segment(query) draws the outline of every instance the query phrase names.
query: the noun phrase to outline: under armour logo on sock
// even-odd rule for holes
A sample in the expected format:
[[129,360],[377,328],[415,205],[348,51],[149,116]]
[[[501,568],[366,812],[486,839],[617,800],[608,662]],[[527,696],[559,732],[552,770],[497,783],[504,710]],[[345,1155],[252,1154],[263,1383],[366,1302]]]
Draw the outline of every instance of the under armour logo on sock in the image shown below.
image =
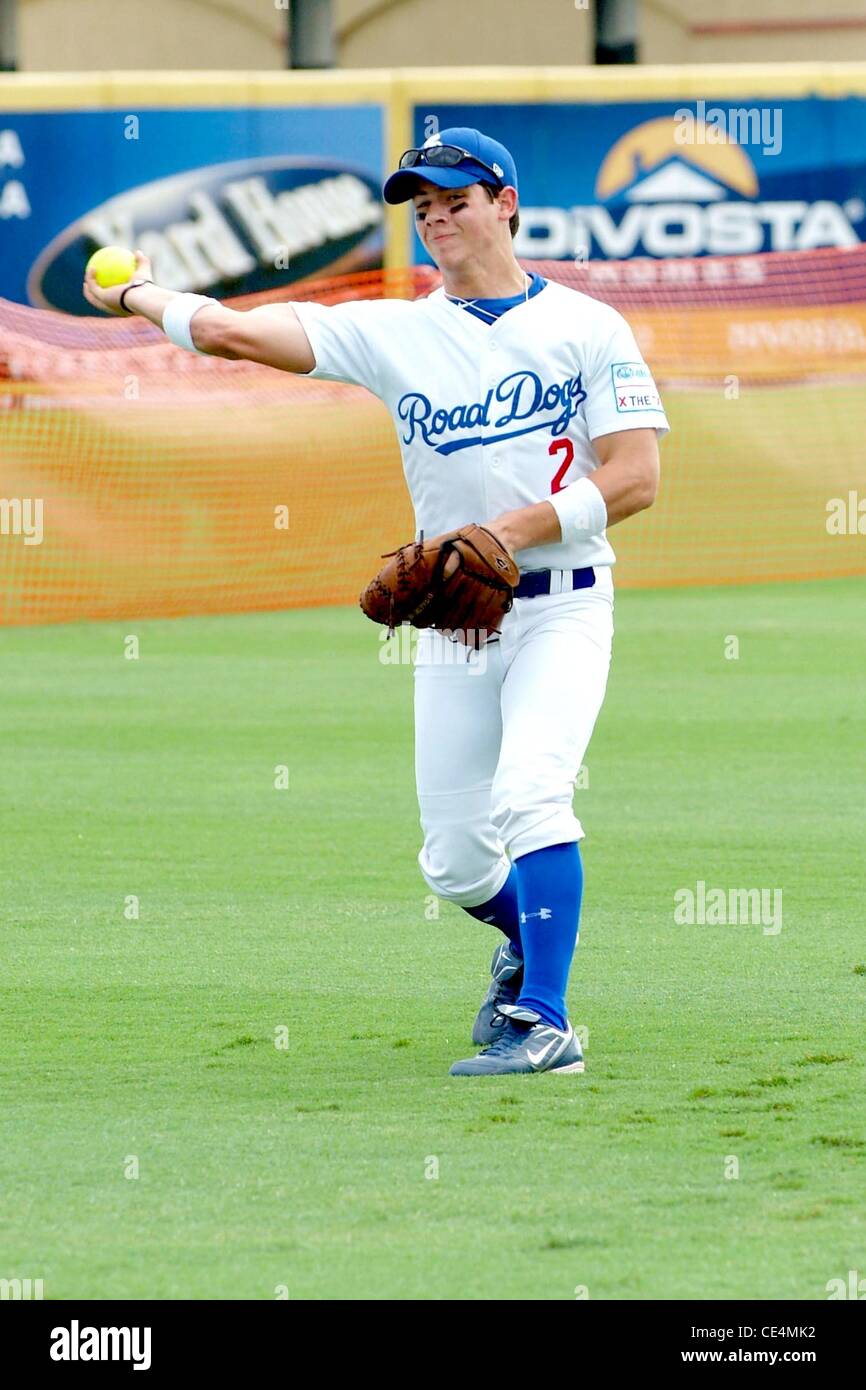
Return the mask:
[[520,917],[521,924],[525,924],[528,918],[537,917],[543,920],[549,920],[552,916],[552,910],[543,906],[538,912],[530,913],[521,912]]

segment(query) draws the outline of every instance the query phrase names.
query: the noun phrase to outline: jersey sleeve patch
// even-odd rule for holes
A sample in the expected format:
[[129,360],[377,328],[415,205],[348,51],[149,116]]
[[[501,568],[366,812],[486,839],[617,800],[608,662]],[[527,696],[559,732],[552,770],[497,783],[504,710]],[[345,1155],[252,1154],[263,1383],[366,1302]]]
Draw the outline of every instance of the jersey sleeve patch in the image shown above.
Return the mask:
[[640,361],[612,363],[611,368],[612,386],[617,413],[652,411],[664,413],[659,394],[649,369],[645,363]]

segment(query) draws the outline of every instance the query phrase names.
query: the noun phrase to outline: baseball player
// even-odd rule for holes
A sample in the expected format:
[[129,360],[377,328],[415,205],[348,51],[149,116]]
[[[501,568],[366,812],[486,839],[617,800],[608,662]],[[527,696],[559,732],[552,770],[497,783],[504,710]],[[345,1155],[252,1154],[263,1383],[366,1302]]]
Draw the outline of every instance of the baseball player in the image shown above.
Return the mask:
[[383,187],[388,203],[413,202],[417,235],[442,274],[443,286],[424,299],[272,304],[239,313],[205,296],[167,291],[153,284],[148,260],[137,252],[137,271],[128,284],[101,290],[88,275],[83,295],[100,310],[143,315],[183,348],[366,388],[383,400],[395,422],[419,537],[434,537],[477,522],[516,563],[513,603],[482,649],[459,661],[447,660],[446,647],[457,639],[429,626],[419,633],[414,667],[417,789],[423,835],[419,870],[434,893],[500,930],[488,988],[471,1035],[482,1051],[450,1067],[454,1076],[583,1072],[584,1062],[564,1001],[576,941],[584,880],[578,845],[584,832],[572,809],[574,788],[606,690],[613,631],[613,552],[605,530],[653,503],[659,476],[658,440],[669,428],[653,379],[626,321],[608,305],[520,268],[511,246],[518,224],[518,178],[513,158],[502,144],[474,129],[453,127],[406,153]]

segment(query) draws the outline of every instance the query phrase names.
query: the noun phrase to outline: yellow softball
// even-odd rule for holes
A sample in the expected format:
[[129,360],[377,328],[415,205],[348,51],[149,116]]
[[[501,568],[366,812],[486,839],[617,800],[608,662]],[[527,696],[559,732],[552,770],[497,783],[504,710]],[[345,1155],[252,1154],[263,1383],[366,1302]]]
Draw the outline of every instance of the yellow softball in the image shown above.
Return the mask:
[[98,250],[92,255],[87,264],[87,270],[92,271],[98,285],[102,288],[107,288],[128,282],[134,274],[136,263],[135,254],[126,248],[109,245]]

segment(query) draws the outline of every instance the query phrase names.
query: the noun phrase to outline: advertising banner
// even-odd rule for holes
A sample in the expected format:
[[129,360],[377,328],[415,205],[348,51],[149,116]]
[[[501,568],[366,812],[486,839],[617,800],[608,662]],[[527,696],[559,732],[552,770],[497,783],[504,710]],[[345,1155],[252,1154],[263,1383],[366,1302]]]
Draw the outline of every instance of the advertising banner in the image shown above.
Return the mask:
[[[662,260],[855,246],[866,240],[866,97],[749,98],[745,93],[735,99],[548,102],[433,103],[428,99],[413,106],[414,142],[419,145],[450,126],[476,126],[503,142],[513,153],[518,169],[521,225],[514,248],[520,257],[564,260],[625,260],[636,257]],[[417,264],[427,259],[416,237],[414,253]]]
[[312,275],[336,275],[383,265],[383,224],[381,193],[384,116],[381,104],[333,105],[200,109],[147,109],[134,114],[116,110],[0,111],[0,298],[81,315],[94,313],[79,292],[87,259],[99,245],[114,244],[139,248],[152,258],[156,280],[165,287],[225,297],[284,287]]

